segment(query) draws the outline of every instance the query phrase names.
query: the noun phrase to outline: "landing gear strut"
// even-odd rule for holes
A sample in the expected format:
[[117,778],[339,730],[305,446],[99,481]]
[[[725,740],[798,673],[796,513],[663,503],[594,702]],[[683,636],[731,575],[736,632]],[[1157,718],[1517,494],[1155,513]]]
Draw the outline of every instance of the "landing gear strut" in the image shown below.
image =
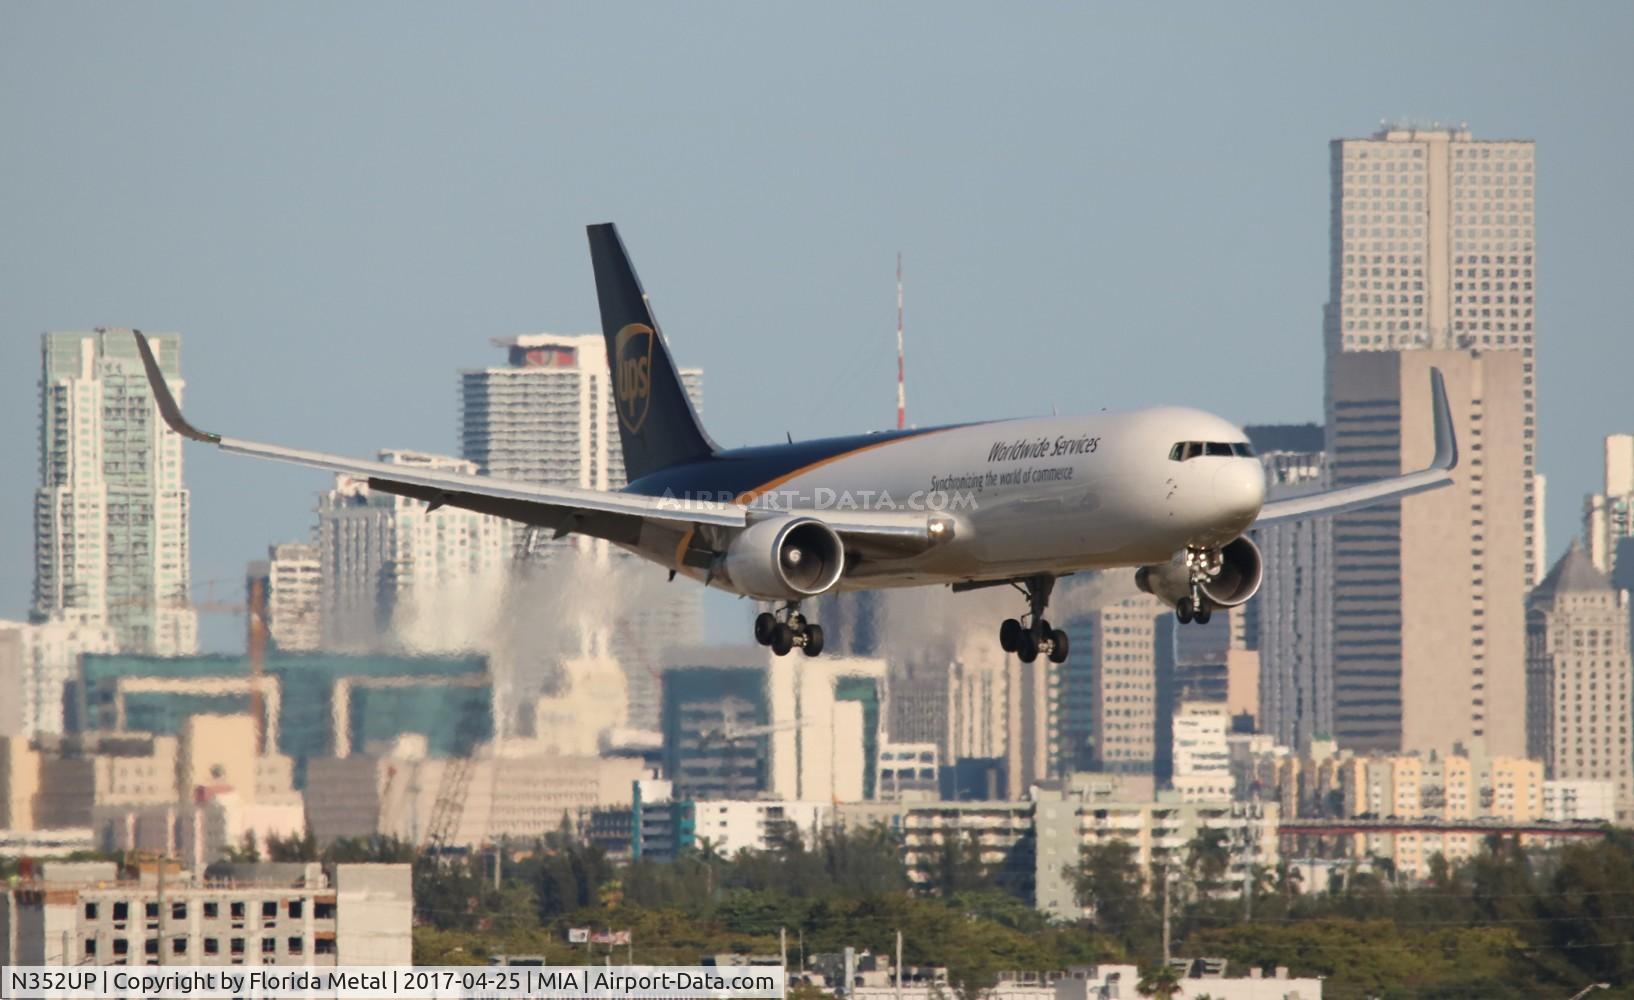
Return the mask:
[[1188,546],[1185,559],[1190,578],[1190,596],[1181,598],[1175,607],[1176,618],[1182,624],[1193,622],[1206,625],[1211,619],[1213,606],[1202,588],[1203,583],[1220,573],[1223,564],[1221,550],[1196,546]]
[[1041,575],[1012,582],[1028,601],[1029,609],[1020,619],[1007,619],[1001,625],[999,633],[1000,645],[1007,653],[1015,653],[1022,662],[1031,663],[1042,653],[1055,663],[1062,663],[1067,659],[1069,647],[1068,637],[1064,631],[1052,628],[1044,616],[1055,582],[1055,576]]
[[822,627],[816,623],[808,622],[799,611],[799,602],[791,601],[773,612],[762,612],[755,618],[754,635],[757,642],[771,648],[776,655],[785,656],[797,646],[809,657],[815,657],[823,651],[824,637]]

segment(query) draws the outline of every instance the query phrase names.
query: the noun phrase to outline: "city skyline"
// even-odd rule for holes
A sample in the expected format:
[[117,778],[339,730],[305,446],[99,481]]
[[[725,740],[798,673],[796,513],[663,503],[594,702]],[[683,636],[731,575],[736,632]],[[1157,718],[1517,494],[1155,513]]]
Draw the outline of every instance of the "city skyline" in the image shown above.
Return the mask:
[[[1147,13],[1034,14],[1004,22],[1002,49],[985,58],[990,17],[973,13],[923,25],[906,13],[850,9],[789,28],[789,13],[760,12],[723,30],[657,15],[631,35],[587,11],[502,12],[491,23],[427,26],[401,22],[354,60],[345,40],[375,36],[369,16],[345,12],[326,25],[339,49],[315,44],[295,21],[263,14],[250,54],[315,69],[307,78],[245,74],[243,42],[227,31],[220,49],[192,44],[217,22],[188,9],[130,21],[113,11],[90,29],[46,9],[19,13],[1,113],[31,154],[8,167],[4,261],[17,281],[3,308],[5,368],[16,371],[39,332],[104,324],[176,329],[188,338],[191,409],[231,417],[248,433],[363,455],[387,446],[453,454],[444,405],[402,406],[400,398],[448,399],[448,372],[483,362],[488,337],[589,327],[593,300],[576,232],[582,222],[616,217],[641,239],[662,286],[650,289],[682,363],[712,371],[712,421],[733,444],[886,426],[894,416],[894,251],[906,252],[909,421],[919,423],[1185,399],[1248,422],[1307,420],[1319,412],[1326,141],[1367,132],[1393,108],[1430,106],[1484,134],[1539,141],[1539,239],[1547,251],[1539,462],[1558,494],[1549,506],[1551,558],[1577,530],[1581,496],[1598,489],[1598,441],[1618,427],[1614,373],[1627,365],[1614,302],[1616,234],[1629,225],[1614,173],[1632,144],[1613,112],[1632,71],[1614,56],[1629,11],[1555,18],[1517,7],[1500,33],[1445,7],[1407,38],[1369,14],[1334,37],[1331,19],[1203,13],[1164,50],[1191,71],[1134,94],[1149,40],[1171,24]],[[230,580],[272,540],[299,537],[321,479],[212,458],[193,461],[195,581]],[[777,63],[834,86],[795,89],[800,115],[735,82],[771,68],[758,38],[782,39]],[[469,53],[578,37],[558,58],[484,59],[449,93],[441,85]],[[638,68],[618,86],[563,89],[569,79],[599,79],[601,38],[618,35]],[[421,120],[454,124],[468,158],[395,155],[431,146]],[[660,157],[580,156],[571,149],[617,149],[633,121]],[[110,140],[134,151],[110,185],[84,153]],[[26,608],[27,572],[0,575],[0,611],[16,617]],[[849,31],[861,17],[892,35],[938,42],[906,53]],[[125,63],[114,38],[155,54],[183,44],[196,58]],[[12,391],[0,411],[8,427],[28,428],[33,393]],[[255,137],[223,103],[251,87],[258,96]],[[359,89],[354,62],[386,71],[402,90]],[[0,461],[28,467],[31,437],[14,433],[0,447]],[[6,564],[28,565],[22,524],[0,536]],[[1455,25],[1483,43],[1451,51],[1432,42]],[[1224,344],[1254,345],[1177,367],[1171,358]],[[1332,79],[1332,93],[1302,96],[1285,78]],[[723,57],[684,60],[691,75],[670,89],[677,49]],[[1014,364],[993,365],[982,346],[998,330]],[[800,406],[767,371],[802,372]],[[1004,68],[1021,57],[1037,86],[1017,90]],[[1086,47],[1095,58],[1049,59],[1059,46]],[[1067,136],[1045,122],[1094,122]],[[1524,63],[1538,72],[1523,81],[1502,68]],[[1233,87],[1199,87],[1212,73]]]

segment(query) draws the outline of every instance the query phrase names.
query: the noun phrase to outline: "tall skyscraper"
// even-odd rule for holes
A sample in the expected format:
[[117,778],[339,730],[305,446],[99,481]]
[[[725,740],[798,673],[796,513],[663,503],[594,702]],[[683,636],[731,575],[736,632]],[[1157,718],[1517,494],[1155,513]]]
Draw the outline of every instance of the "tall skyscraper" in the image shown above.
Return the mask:
[[1628,594],[1613,587],[1576,540],[1529,598],[1527,616],[1527,755],[1543,760],[1547,778],[1554,780],[1590,779],[1615,782],[1617,822],[1627,824],[1634,815],[1634,753],[1630,747],[1630,688],[1634,675],[1630,654]]
[[1541,577],[1542,566],[1535,563],[1541,519],[1534,493],[1536,471],[1534,336],[1535,283],[1534,144],[1531,140],[1476,140],[1467,128],[1385,127],[1368,139],[1337,139],[1331,144],[1330,295],[1324,318],[1329,357],[1348,352],[1432,349],[1515,350],[1523,355],[1519,392],[1528,431],[1522,443],[1524,459],[1526,577],[1529,587]]
[[1449,752],[1455,743],[1484,743],[1494,756],[1520,756],[1524,751],[1525,676],[1523,631],[1527,548],[1521,540],[1525,502],[1522,441],[1526,426],[1518,390],[1523,356],[1517,351],[1419,351],[1346,354],[1335,360],[1329,454],[1336,487],[1424,467],[1433,452],[1429,368],[1443,371],[1460,447],[1460,465],[1451,486],[1333,519],[1334,734],[1342,747],[1358,750]]
[[[1255,529],[1254,536],[1264,560],[1264,581],[1260,592],[1248,606],[1249,645],[1259,651],[1261,669],[1257,727],[1283,745],[1305,750],[1313,739],[1327,737],[1333,730],[1333,635],[1332,631],[1333,567],[1333,519],[1315,518]],[[1246,428],[1267,472],[1267,497],[1276,498],[1324,487],[1328,476],[1323,427],[1316,425]]]
[[1338,139],[1331,144],[1330,295],[1324,319],[1328,369],[1327,433],[1333,485],[1341,486],[1422,466],[1428,460],[1431,437],[1428,368],[1438,366],[1446,375],[1462,456],[1454,487],[1334,519],[1334,661],[1335,733],[1342,745],[1358,749],[1449,750],[1454,742],[1482,739],[1494,755],[1519,754],[1524,749],[1524,668],[1520,628],[1525,590],[1537,577],[1538,502],[1535,475],[1536,429],[1534,335],[1535,256],[1533,143],[1519,140],[1476,141],[1466,129],[1390,127],[1366,139]]
[[[323,644],[328,649],[374,650],[392,646],[420,653],[485,648],[511,555],[506,543],[508,524],[497,517],[449,507],[432,511],[425,501],[375,491],[343,475],[333,490],[319,497],[317,547],[322,570],[320,598]],[[390,450],[380,452],[382,462],[471,474],[476,470],[468,461],[413,452]]]
[[[535,334],[492,341],[507,352],[506,366],[461,371],[460,453],[484,475],[544,485],[564,485],[603,490],[617,489],[627,484],[604,336]],[[699,587],[677,584],[582,629],[587,648],[612,648],[625,672],[629,688],[631,725],[651,729],[659,725],[659,675],[666,646],[695,644],[701,636],[702,593]],[[530,555],[547,563],[563,546],[575,545],[611,568],[633,558],[601,541],[579,538],[558,542],[513,530],[513,544],[525,547]],[[702,371],[683,367],[679,372],[693,406],[701,411]],[[617,644],[589,641],[594,626],[616,625]]]
[[[35,548],[34,621],[109,628],[120,650],[167,655],[192,653],[197,647],[197,618],[189,594],[189,493],[183,484],[181,439],[159,419],[131,331],[100,329],[88,332],[53,332],[43,335],[40,389],[39,484],[35,498]],[[178,334],[161,334],[150,337],[161,367],[179,397],[182,390]]]

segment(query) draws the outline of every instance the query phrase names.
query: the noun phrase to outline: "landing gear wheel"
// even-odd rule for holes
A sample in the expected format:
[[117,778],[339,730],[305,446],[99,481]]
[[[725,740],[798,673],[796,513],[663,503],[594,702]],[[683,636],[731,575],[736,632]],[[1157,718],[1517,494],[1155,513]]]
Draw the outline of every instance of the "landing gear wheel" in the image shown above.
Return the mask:
[[778,623],[774,629],[770,645],[774,653],[778,656],[787,655],[793,648],[795,644],[795,632],[787,623]]
[[1032,663],[1041,652],[1048,653],[1052,650],[1052,636],[1057,635],[1043,616],[1057,579],[1054,575],[1040,574],[1034,576],[1012,579],[1006,582],[1020,592],[1027,601],[1027,611],[1017,618],[1006,619],[1001,624],[999,632],[1000,647],[1007,653],[1015,654],[1024,662]]
[[774,632],[778,624],[774,615],[769,612],[762,612],[756,616],[754,623],[754,636],[757,642],[763,646],[770,645],[773,639]]
[[1193,620],[1198,624],[1202,625],[1206,625],[1210,620],[1213,608],[1205,599],[1198,604],[1193,616]]
[[1049,659],[1058,664],[1063,663],[1068,659],[1069,643],[1067,634],[1063,631],[1058,629],[1050,632],[1051,646]]
[[999,631],[999,641],[1002,649],[1007,653],[1013,653],[1017,651],[1023,628],[1017,619],[1011,618],[1002,622]]
[[1182,624],[1190,623],[1193,619],[1194,613],[1193,605],[1190,597],[1179,599],[1175,607],[1175,614],[1178,621]]
[[823,629],[819,624],[808,624],[804,631],[804,643],[801,649],[807,657],[816,657],[822,652],[824,643]]

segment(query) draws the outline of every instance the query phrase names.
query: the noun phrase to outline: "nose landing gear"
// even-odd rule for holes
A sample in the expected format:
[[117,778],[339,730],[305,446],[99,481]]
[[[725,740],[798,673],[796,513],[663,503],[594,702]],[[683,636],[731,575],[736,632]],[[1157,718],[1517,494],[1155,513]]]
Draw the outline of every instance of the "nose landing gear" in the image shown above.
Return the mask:
[[1068,656],[1069,642],[1065,631],[1053,628],[1043,616],[1055,583],[1055,576],[1040,575],[1012,583],[1028,600],[1029,610],[1019,619],[1007,619],[1000,625],[999,636],[1001,648],[1008,653],[1015,653],[1023,663],[1032,663],[1042,653],[1054,663],[1064,663]]
[[1179,600],[1175,607],[1176,619],[1182,624],[1193,622],[1206,625],[1211,619],[1213,606],[1202,588],[1203,583],[1219,574],[1223,567],[1223,556],[1220,549],[1189,545],[1186,551],[1185,562],[1190,578],[1190,595]]
[[823,650],[824,638],[822,627],[814,622],[808,622],[799,611],[799,602],[791,601],[773,612],[761,612],[756,618],[754,624],[754,635],[757,642],[770,648],[777,656],[784,656],[798,646],[806,656],[817,657]]

